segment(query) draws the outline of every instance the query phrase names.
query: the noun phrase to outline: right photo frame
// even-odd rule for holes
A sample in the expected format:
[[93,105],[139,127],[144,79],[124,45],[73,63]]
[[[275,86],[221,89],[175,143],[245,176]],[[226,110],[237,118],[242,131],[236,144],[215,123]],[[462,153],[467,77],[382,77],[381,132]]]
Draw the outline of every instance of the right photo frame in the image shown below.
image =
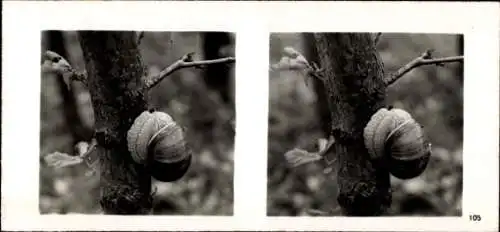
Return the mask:
[[268,149],[267,216],[462,216],[463,168],[463,88],[464,36],[460,34],[368,33],[270,33]]

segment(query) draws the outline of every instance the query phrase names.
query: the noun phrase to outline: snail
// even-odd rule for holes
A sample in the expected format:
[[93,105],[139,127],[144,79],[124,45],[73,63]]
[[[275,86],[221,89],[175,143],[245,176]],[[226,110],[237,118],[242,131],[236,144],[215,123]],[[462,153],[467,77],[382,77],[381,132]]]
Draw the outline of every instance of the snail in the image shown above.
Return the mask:
[[164,112],[159,111],[149,110],[141,113],[134,121],[127,133],[127,141],[128,149],[134,161],[137,163],[148,166],[152,176],[159,181],[167,182],[177,180],[185,174],[191,162],[191,151],[185,140],[183,129],[173,120],[171,116]]
[[404,110],[393,108],[381,108],[373,115],[365,127],[363,132],[364,142],[371,160],[381,160],[387,158],[390,173],[396,177],[402,179],[408,179],[413,178],[421,174],[425,169],[431,154],[431,145],[427,140],[420,124],[414,120],[410,114]]

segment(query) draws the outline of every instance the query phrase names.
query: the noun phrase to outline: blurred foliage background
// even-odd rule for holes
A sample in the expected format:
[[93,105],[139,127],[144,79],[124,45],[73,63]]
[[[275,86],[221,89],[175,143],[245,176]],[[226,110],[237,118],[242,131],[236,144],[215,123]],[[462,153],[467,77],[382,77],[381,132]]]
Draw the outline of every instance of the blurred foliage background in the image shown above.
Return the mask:
[[[391,177],[393,202],[389,214],[394,215],[451,216],[461,216],[462,202],[462,149],[463,127],[463,66],[459,63],[447,63],[444,67],[424,66],[414,69],[386,90],[386,103],[409,112],[422,125],[433,146],[433,153],[426,169],[421,176],[404,181]],[[269,100],[268,171],[268,192],[267,207],[268,215],[275,216],[338,215],[338,210],[335,171],[330,175],[325,175],[320,164],[313,163],[291,169],[285,164],[284,153],[296,147],[312,151],[317,150],[317,138],[327,138],[322,127],[321,111],[315,87],[308,87],[304,84],[303,77],[292,71],[270,72]],[[392,73],[428,49],[435,49],[434,57],[463,55],[463,37],[459,35],[431,34],[383,34],[377,47],[384,65],[385,73]],[[282,55],[282,51],[285,46],[292,46],[311,60],[313,60],[307,46],[311,46],[301,34],[281,33],[270,35],[270,63],[277,63]]]
[[[233,207],[233,158],[234,130],[230,122],[235,118],[234,101],[234,64],[212,65],[202,69],[188,68],[182,69],[165,79],[149,92],[149,106],[168,113],[182,126],[187,130],[187,140],[193,148],[193,160],[187,173],[179,181],[168,183],[157,182],[153,179],[155,193],[153,214],[193,215],[232,215]],[[87,169],[83,165],[59,169],[48,168],[42,159],[45,154],[58,151],[72,154],[74,143],[82,140],[90,141],[94,122],[89,92],[81,83],[72,83],[73,93],[67,91],[61,79],[53,75],[43,75],[41,85],[40,191],[39,207],[41,213],[100,213],[98,175],[87,177],[83,175]],[[195,59],[213,59],[219,57],[234,56],[234,35],[229,33],[159,32],[146,32],[139,47],[144,63],[149,69],[149,74],[155,74],[188,52],[196,52]],[[48,31],[42,33],[42,49],[54,50],[64,56],[79,71],[85,67],[76,31]]]

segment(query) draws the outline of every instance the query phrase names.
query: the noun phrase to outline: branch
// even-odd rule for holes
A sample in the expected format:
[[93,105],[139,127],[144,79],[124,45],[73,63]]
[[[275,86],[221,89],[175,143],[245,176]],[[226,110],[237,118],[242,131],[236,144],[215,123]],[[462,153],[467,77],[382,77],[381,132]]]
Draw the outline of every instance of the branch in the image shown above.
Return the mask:
[[164,69],[157,75],[147,78],[145,86],[148,90],[155,86],[165,78],[174,72],[180,69],[184,68],[193,67],[197,67],[201,68],[207,65],[227,63],[235,63],[235,57],[228,57],[210,60],[206,60],[194,61],[192,57],[194,53],[188,53],[172,64]]
[[427,65],[436,64],[434,65],[442,66],[446,63],[453,62],[463,62],[464,58],[463,56],[458,56],[438,58],[432,58],[432,50],[428,50],[421,55],[402,67],[394,73],[390,74],[384,81],[387,87],[395,82],[400,78],[413,69],[420,66]]

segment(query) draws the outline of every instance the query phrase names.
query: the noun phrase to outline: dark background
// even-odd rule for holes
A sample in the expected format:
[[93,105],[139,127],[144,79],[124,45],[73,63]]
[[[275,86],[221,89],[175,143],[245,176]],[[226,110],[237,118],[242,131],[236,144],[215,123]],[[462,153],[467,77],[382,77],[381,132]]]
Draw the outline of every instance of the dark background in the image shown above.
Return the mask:
[[[447,63],[444,68],[433,65],[419,67],[410,72],[387,89],[386,104],[408,111],[422,125],[433,146],[432,155],[426,170],[421,176],[405,181],[391,177],[393,192],[393,201],[390,214],[398,215],[461,216],[462,200],[462,150],[463,128],[463,69],[461,63]],[[320,165],[312,163],[293,169],[288,168],[283,157],[285,152],[296,147],[312,151],[317,151],[317,138],[326,137],[322,129],[316,94],[314,87],[306,87],[300,75],[294,72],[284,71],[282,72],[270,72],[270,103],[268,153],[268,198],[267,202],[268,215],[293,216],[314,215],[321,214],[336,215],[338,211],[336,198],[337,188],[335,179],[327,179]],[[429,34],[383,34],[377,47],[385,67],[386,74],[395,71],[428,49],[435,49],[434,57],[463,55],[463,37],[459,35]],[[308,57],[306,46],[300,34],[272,34],[270,40],[270,62],[275,63],[279,60],[284,46],[292,46]]]
[[[178,181],[170,183],[154,182],[156,193],[154,201],[154,214],[194,215],[232,215],[233,207],[233,154],[234,132],[230,122],[235,117],[234,102],[234,64],[211,65],[205,69],[185,68],[166,78],[149,92],[149,105],[166,112],[187,130],[187,140],[194,150],[192,163],[186,175]],[[89,141],[92,135],[92,128],[94,121],[89,93],[85,87],[79,83],[73,82],[74,95],[67,91],[61,79],[53,75],[43,75],[41,85],[40,198],[40,213],[99,213],[99,181],[97,176],[85,177],[84,172],[88,170],[83,165],[59,169],[48,168],[41,158],[46,154],[57,151],[71,153],[75,143],[82,140]],[[139,47],[144,63],[149,69],[149,74],[155,74],[188,52],[196,52],[195,59],[214,59],[219,57],[234,56],[234,35],[226,33],[205,33],[183,32],[170,33],[146,32]],[[62,55],[78,70],[84,70],[82,52],[75,32],[46,31],[42,33],[42,50],[51,49]]]

